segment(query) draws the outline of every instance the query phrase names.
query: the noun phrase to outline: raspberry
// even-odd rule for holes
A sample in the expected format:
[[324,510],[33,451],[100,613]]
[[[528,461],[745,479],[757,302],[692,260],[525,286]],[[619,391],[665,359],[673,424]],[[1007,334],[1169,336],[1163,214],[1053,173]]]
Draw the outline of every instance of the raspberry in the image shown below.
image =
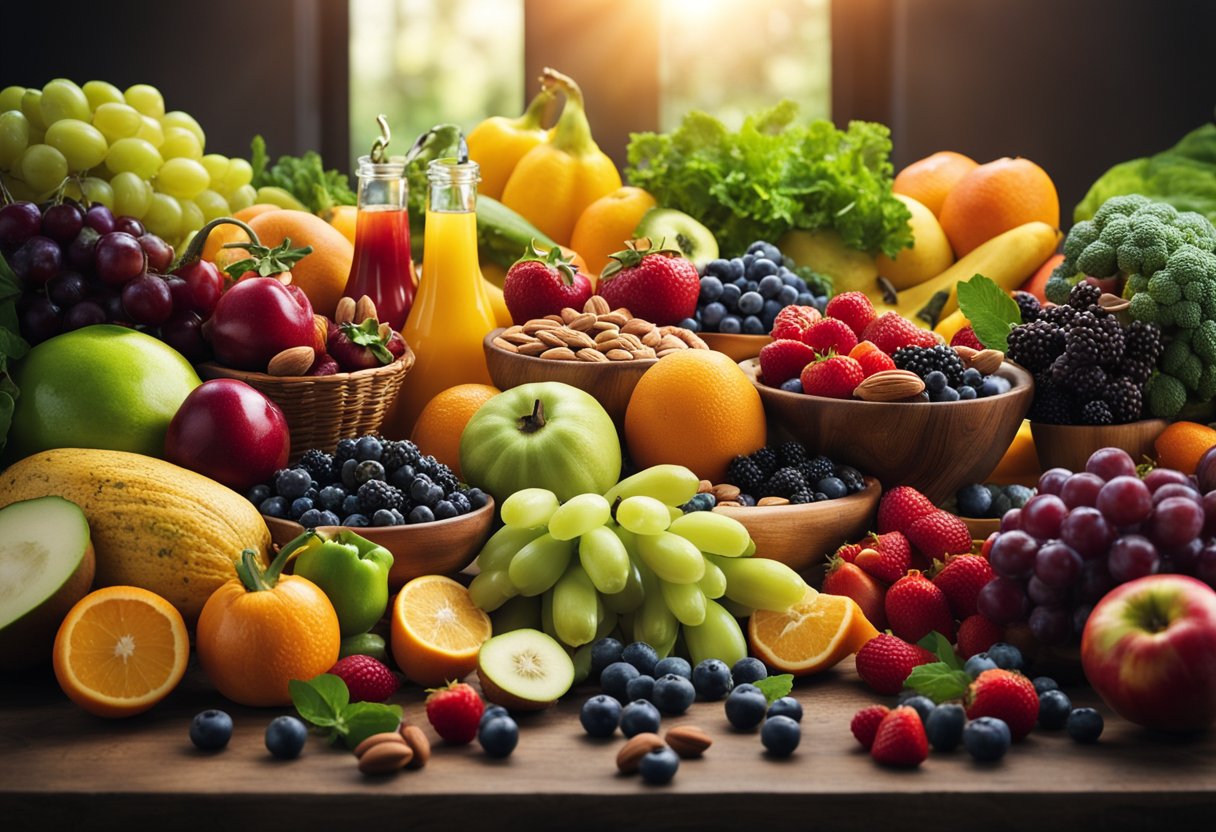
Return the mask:
[[338,661],[328,672],[341,678],[346,684],[350,692],[350,701],[355,702],[363,701],[382,702],[398,690],[399,681],[389,668],[375,658],[364,655],[351,655]]
[[736,457],[728,466],[727,475],[729,481],[744,491],[753,494],[764,483],[765,477],[764,473],[756,461],[749,457],[740,455]]
[[[1030,372],[1035,373],[1048,368],[1056,358],[1064,352],[1065,344],[1064,332],[1041,317],[1037,321],[1015,327],[1009,332],[1007,356],[1010,360],[1019,364]],[[1052,310],[1044,311],[1044,316]]]
[[913,372],[922,378],[934,371],[939,371],[946,375],[948,383],[952,386],[961,385],[964,368],[961,360],[953,348],[943,345],[936,345],[928,348],[918,347],[904,347],[894,352],[893,359],[897,368]]
[[872,342],[862,341],[849,353],[849,357],[854,358],[861,366],[866,378],[876,373],[897,368],[889,355],[877,348]]
[[1021,314],[1021,323],[1029,323],[1038,319],[1042,308],[1040,302],[1035,296],[1023,291],[1017,291],[1013,293],[1013,298],[1019,307]]
[[861,339],[870,341],[890,356],[897,350],[906,346],[930,347],[937,342],[932,333],[920,328],[894,311],[883,313],[864,329]]
[[850,724],[850,730],[861,746],[868,751],[872,747],[879,725],[890,709],[883,705],[872,705],[861,709],[853,717]]

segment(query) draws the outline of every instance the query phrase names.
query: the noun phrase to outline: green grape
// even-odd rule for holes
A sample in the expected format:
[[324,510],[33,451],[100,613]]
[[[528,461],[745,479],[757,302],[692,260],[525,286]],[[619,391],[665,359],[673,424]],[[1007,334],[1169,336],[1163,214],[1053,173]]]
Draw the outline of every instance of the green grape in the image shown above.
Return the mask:
[[543,526],[532,528],[521,528],[509,526],[504,526],[489,538],[482,548],[476,560],[478,568],[482,571],[506,570],[511,560],[522,547],[544,534],[545,530]]
[[491,612],[502,606],[505,602],[518,595],[518,591],[511,582],[506,570],[494,570],[479,573],[469,585],[469,591],[472,602],[486,612]]
[[0,169],[11,170],[28,147],[30,135],[30,128],[29,121],[20,110],[11,110],[0,113]]
[[728,597],[724,596],[716,601],[723,606],[730,614],[737,618],[742,619],[748,618],[753,614],[755,610],[742,604],[733,601]]
[[645,496],[632,496],[622,500],[616,507],[616,520],[624,528],[638,535],[655,535],[666,530],[670,524],[671,518],[666,505],[658,500]]
[[725,594],[727,583],[725,575],[719,567],[714,563],[706,560],[705,574],[699,582],[698,586],[707,598],[716,599],[722,598]]
[[183,214],[181,203],[173,197],[163,193],[153,193],[150,205],[145,214],[141,219],[147,230],[166,240],[173,240],[177,238],[182,224]]
[[749,540],[748,546],[740,557],[750,557],[754,556],[757,550],[756,544],[754,540]]
[[635,612],[641,605],[644,599],[644,591],[641,576],[638,565],[631,559],[629,572],[625,586],[620,592],[604,595],[603,600],[607,613],[623,615]]
[[511,561],[508,567],[508,573],[512,582],[519,590],[521,595],[537,595],[552,587],[565,572],[573,555],[574,545],[573,541],[557,541],[548,534],[544,534],[523,546]]
[[701,625],[704,621],[706,613],[706,597],[697,584],[675,584],[665,581],[659,581],[662,596],[665,604],[680,623],[689,626]]
[[210,221],[218,217],[231,216],[231,209],[226,199],[215,191],[210,189],[206,189],[195,197],[194,201],[202,211],[205,221]]
[[166,131],[166,137],[170,128],[178,128],[187,130],[194,135],[201,150],[205,145],[206,140],[204,132],[197,120],[184,111],[171,111],[166,113],[161,120],[162,125]]
[[115,202],[115,195],[111,183],[96,177],[85,177],[81,182],[84,200],[87,204],[99,203],[113,210]]
[[68,118],[51,123],[46,132],[46,143],[56,148],[64,155],[71,172],[82,172],[101,164],[107,156],[108,144],[102,133],[88,122]]
[[202,228],[206,221],[203,211],[194,200],[188,199],[179,200],[183,214],[178,236],[180,238],[194,233]]
[[595,640],[606,637],[611,634],[618,624],[619,616],[614,612],[608,610],[604,602],[604,596],[597,594],[597,611],[598,623],[595,635]]
[[95,111],[101,105],[107,103],[125,103],[122,91],[114,85],[104,81],[93,80],[85,83],[82,88],[87,100],[90,109]]
[[491,613],[492,631],[494,635],[521,629],[541,629],[541,596],[528,597],[516,595],[507,601],[497,609]]
[[52,146],[45,144],[36,144],[27,148],[18,164],[20,178],[38,193],[44,194],[57,189],[67,176],[68,164],[62,153]]
[[183,200],[192,199],[208,187],[210,181],[205,169],[198,161],[186,158],[172,158],[164,162],[157,173],[155,184],[157,190]]
[[230,208],[235,212],[254,204],[257,198],[256,191],[251,185],[245,185],[231,192],[226,192]]
[[154,147],[159,149],[163,143],[165,138],[163,129],[159,121],[152,117],[145,115],[141,117],[141,124],[135,135],[135,136],[148,142]]
[[645,564],[661,579],[675,583],[695,583],[703,577],[705,569],[705,558],[695,546],[684,538],[669,532],[662,532],[655,535],[638,535],[636,544],[638,553]]
[[728,516],[707,511],[695,511],[684,515],[672,522],[669,531],[687,539],[704,552],[710,552],[730,557],[740,557],[746,550],[751,539],[747,529],[738,521]]
[[641,606],[635,613],[633,623],[633,632],[635,640],[643,641],[654,646],[673,643],[679,629],[679,623],[666,604],[661,591],[658,578],[647,570],[642,570],[642,579],[645,596]]
[[81,88],[69,79],[53,79],[43,87],[39,107],[44,127],[48,127],[58,120],[68,118],[89,122],[91,115],[91,111],[87,97]]
[[701,625],[684,628],[683,634],[688,648],[690,663],[694,666],[707,659],[718,659],[730,666],[747,655],[747,645],[746,640],[735,617],[716,601],[706,600],[705,620]]
[[231,201],[231,194],[238,189],[251,184],[253,176],[253,171],[249,162],[240,158],[230,158],[227,173],[217,189],[222,193],[229,196]]
[[707,555],[707,559],[721,569],[727,579],[726,596],[748,608],[784,611],[800,601],[806,593],[807,586],[799,574],[783,563],[767,558],[729,558]]
[[0,90],[0,113],[21,109],[21,102],[26,89],[20,86],[9,86]]
[[667,506],[669,514],[669,523],[683,516],[685,512],[679,506]]
[[697,492],[700,481],[696,474],[683,466],[664,464],[650,467],[621,481],[604,495],[611,505],[618,498],[625,498],[635,496],[648,496],[656,499],[665,504],[677,506],[688,502]]
[[46,131],[46,124],[42,117],[40,104],[42,96],[41,90],[33,89],[26,89],[21,100],[21,110],[29,122],[32,130]]
[[600,494],[588,493],[575,496],[568,500],[557,509],[548,521],[549,531],[556,539],[565,540],[576,538],[597,527],[603,527],[611,518],[611,508],[607,501]]
[[545,592],[541,597],[540,608],[540,629],[548,635],[560,642],[554,626],[553,615],[553,594],[549,592]]
[[[178,127],[170,127],[165,130],[164,140],[159,149],[164,159],[183,158],[199,161],[202,156],[202,148],[194,134],[188,130]],[[210,180],[210,173],[207,174]]]
[[568,568],[553,588],[553,622],[560,642],[571,647],[577,647],[594,641],[599,622],[597,592],[587,574],[578,562],[572,560]]
[[14,199],[33,202],[39,199],[41,195],[33,190],[28,184],[12,175],[8,174],[0,174],[0,180],[10,193]]
[[135,173],[129,172],[121,172],[116,174],[111,178],[110,183],[114,196],[114,204],[112,210],[119,216],[125,215],[141,219],[148,211],[151,206],[153,195],[152,184]]
[[627,551],[620,539],[608,527],[601,525],[581,535],[578,548],[580,563],[597,589],[608,596],[625,590],[631,568],[631,562]]
[[574,666],[574,674],[572,682],[572,686],[581,684],[589,678],[591,669],[591,660],[592,644],[588,643],[583,645],[576,650],[571,658]]
[[158,120],[165,115],[165,110],[163,96],[155,87],[145,84],[136,84],[124,91],[124,101],[144,115]]
[[[208,172],[213,188],[219,192],[223,185],[229,170],[229,159],[221,154],[213,154],[202,155],[200,162]],[[226,197],[227,192],[223,192]]]
[[108,141],[112,143],[124,138],[135,137],[142,124],[142,116],[132,108],[124,103],[108,102],[100,105],[92,115],[92,123]]
[[120,139],[112,143],[105,160],[106,167],[113,173],[132,172],[144,179],[153,179],[163,162],[162,158],[156,148],[143,139],[132,137]]
[[504,500],[501,506],[501,515],[505,525],[525,528],[532,528],[546,525],[558,507],[558,499],[552,491],[540,488],[527,488],[513,493]]

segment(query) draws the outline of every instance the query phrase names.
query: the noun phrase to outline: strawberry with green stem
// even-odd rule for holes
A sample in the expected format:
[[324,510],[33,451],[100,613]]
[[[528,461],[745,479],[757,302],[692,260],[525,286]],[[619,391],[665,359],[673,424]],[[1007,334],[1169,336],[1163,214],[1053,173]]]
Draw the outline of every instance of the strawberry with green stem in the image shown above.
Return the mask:
[[564,308],[570,307],[581,311],[592,293],[591,281],[576,268],[570,260],[564,257],[559,247],[545,248],[533,239],[528,251],[510,267],[505,278],[503,290],[504,300],[515,324],[522,325],[528,321],[559,313]]

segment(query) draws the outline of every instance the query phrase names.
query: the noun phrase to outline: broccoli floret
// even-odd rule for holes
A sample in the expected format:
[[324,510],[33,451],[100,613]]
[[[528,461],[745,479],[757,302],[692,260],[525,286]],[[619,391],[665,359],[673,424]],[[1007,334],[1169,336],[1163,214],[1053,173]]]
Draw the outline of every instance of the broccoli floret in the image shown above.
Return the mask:
[[1182,298],[1182,290],[1168,269],[1157,272],[1148,282],[1147,291],[1154,301],[1161,305],[1169,305],[1179,302]]
[[1160,218],[1152,214],[1146,212],[1136,214],[1130,218],[1130,232],[1127,242],[1142,248],[1152,245],[1161,241],[1164,233],[1164,224]]
[[1173,375],[1179,379],[1189,390],[1196,391],[1198,387],[1203,368],[1203,363],[1196,355],[1192,354],[1186,358],[1179,369]]
[[1154,374],[1149,380],[1145,389],[1148,409],[1152,416],[1159,418],[1172,418],[1181,410],[1186,401],[1186,389],[1180,381],[1172,376],[1163,372]]
[[1200,280],[1184,284],[1182,290],[1184,299],[1200,304],[1202,311],[1202,306],[1211,296],[1212,284],[1204,280]]
[[1206,364],[1201,374],[1196,392],[1196,398],[1203,403],[1209,401],[1216,396],[1216,364]]
[[1141,292],[1131,297],[1128,312],[1132,319],[1160,325],[1160,308],[1148,292]]
[[1216,365],[1216,321],[1205,320],[1194,330],[1191,340],[1191,349],[1206,365]]
[[1109,221],[1102,229],[1099,235],[1099,241],[1116,248],[1126,240],[1130,230],[1130,224],[1126,217],[1116,216]]
[[1068,234],[1063,246],[1063,251],[1066,261],[1074,263],[1086,247],[1099,239],[1100,233],[1099,228],[1093,221],[1083,221],[1074,225]]
[[1151,204],[1151,200],[1139,194],[1130,194],[1110,198],[1095,212],[1092,222],[1100,228],[1104,227],[1107,222],[1114,216],[1129,216],[1138,210]]
[[1185,242],[1209,250],[1216,246],[1216,231],[1206,217],[1195,212],[1188,211],[1180,213],[1174,222],[1174,227],[1178,229]]
[[1184,339],[1174,338],[1166,345],[1159,359],[1158,364],[1162,371],[1168,373],[1177,375],[1179,369],[1192,354],[1191,346]]
[[1072,288],[1072,283],[1066,278],[1053,274],[1049,279],[1045,287],[1045,296],[1049,301],[1058,305],[1063,305],[1068,302],[1068,298]]
[[1147,291],[1149,279],[1143,275],[1137,274],[1131,274],[1125,283],[1123,296],[1129,299],[1133,296],[1138,293]]
[[1185,330],[1193,329],[1199,325],[1202,319],[1200,305],[1192,301],[1183,300],[1169,307],[1169,312],[1172,316],[1174,325]]
[[1078,271],[1085,275],[1097,277],[1108,277],[1115,274],[1118,269],[1116,250],[1113,246],[1099,239],[1085,248],[1076,260],[1076,267]]
[[1216,279],[1216,274],[1212,270],[1211,255],[1188,243],[1184,243],[1169,255],[1166,268],[1177,277],[1179,281],[1184,283],[1205,278]]

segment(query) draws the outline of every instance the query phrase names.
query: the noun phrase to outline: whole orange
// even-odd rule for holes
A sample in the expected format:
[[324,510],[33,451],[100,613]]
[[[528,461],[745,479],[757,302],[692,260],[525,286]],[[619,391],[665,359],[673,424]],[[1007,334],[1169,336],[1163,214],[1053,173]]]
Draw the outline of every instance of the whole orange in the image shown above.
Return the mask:
[[892,192],[915,199],[939,217],[945,197],[961,178],[979,165],[976,161],[965,155],[952,151],[940,151],[910,164],[898,173],[893,181]]
[[1216,430],[1202,424],[1186,421],[1180,421],[1171,424],[1158,436],[1154,443],[1158,466],[1176,470],[1189,475],[1195,473],[1197,465],[1206,451],[1216,445]]
[[983,243],[1004,232],[1029,222],[1042,221],[1053,227],[1059,227],[1059,200],[1053,181],[1041,167],[1026,159],[1005,157],[977,167],[962,177],[945,197],[938,219],[959,259]]
[[645,372],[632,393],[625,416],[625,438],[632,459],[640,469],[663,463],[673,463],[688,467],[700,477],[716,483],[725,481],[727,466],[735,456],[749,454],[766,445],[766,423],[762,402],[753,384],[733,360],[721,352],[693,349],[668,354]]
[[597,275],[608,264],[610,255],[625,248],[625,242],[634,238],[634,232],[645,213],[657,204],[653,196],[641,188],[624,186],[602,197],[589,205],[577,219],[572,235],[570,247],[582,255],[591,273]]
[[354,245],[356,234],[358,210],[355,205],[337,205],[330,210],[329,214],[322,217],[339,231]]
[[462,476],[459,461],[460,439],[466,425],[476,411],[488,400],[502,391],[490,385],[471,383],[458,385],[440,392],[426,404],[414,426],[410,439],[416,444],[422,453],[432,455],[440,462],[447,465],[458,477]]
[[[225,244],[236,242],[248,242],[248,236],[239,226],[229,223],[224,223],[209,231],[202,252],[202,258],[212,262],[220,261],[220,266],[233,260],[229,255],[230,250],[222,249]],[[256,216],[271,211],[283,210],[280,206],[264,203],[256,203],[233,213],[232,217],[248,224]]]

